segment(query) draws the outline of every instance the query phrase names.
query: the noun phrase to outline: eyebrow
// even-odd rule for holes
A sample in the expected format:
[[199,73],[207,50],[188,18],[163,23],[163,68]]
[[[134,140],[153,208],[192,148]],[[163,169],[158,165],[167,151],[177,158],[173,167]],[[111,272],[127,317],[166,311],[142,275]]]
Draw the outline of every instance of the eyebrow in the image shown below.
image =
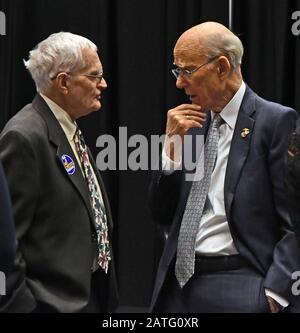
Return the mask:
[[98,75],[103,74],[103,70],[99,71],[98,70],[95,70],[88,72],[93,75]]
[[176,63],[173,63],[174,66],[180,69],[189,69],[193,67],[198,67],[195,65],[189,65],[182,67],[178,66]]

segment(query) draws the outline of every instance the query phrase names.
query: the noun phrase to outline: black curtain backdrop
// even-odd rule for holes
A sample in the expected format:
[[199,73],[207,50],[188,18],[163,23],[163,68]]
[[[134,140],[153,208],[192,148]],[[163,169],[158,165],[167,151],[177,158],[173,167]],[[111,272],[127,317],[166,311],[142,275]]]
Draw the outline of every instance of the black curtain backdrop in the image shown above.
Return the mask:
[[245,46],[245,53],[243,71],[245,79],[257,93],[268,99],[293,107],[300,112],[300,65],[299,61],[300,51],[300,36],[297,37],[292,34],[291,28],[294,22],[291,18],[293,12],[300,11],[300,0],[234,0],[234,21],[233,28],[236,34],[238,34]]
[[[99,47],[101,60],[104,66],[105,77],[109,86],[103,97],[103,109],[79,121],[87,142],[96,158],[100,150],[96,145],[96,139],[103,134],[109,134],[118,139],[119,127],[127,127],[128,137],[140,133],[149,139],[151,135],[162,134],[165,128],[167,110],[187,100],[183,93],[176,90],[175,81],[170,71],[173,63],[173,47],[180,34],[191,26],[209,20],[217,21],[228,26],[228,0],[221,0],[59,0],[0,0],[0,10],[5,12],[7,21],[7,36],[0,36],[0,130],[11,117],[22,107],[31,101],[35,94],[34,84],[21,61],[35,45],[52,33],[60,31],[68,31],[80,34],[94,41]],[[241,38],[245,44],[246,54],[243,67],[245,80],[251,87],[263,96],[293,107],[300,109],[300,98],[297,93],[299,87],[297,57],[299,52],[300,38],[292,35],[291,30],[292,23],[291,16],[293,11],[300,10],[300,1],[288,0],[234,0],[234,30]],[[119,280],[121,295],[121,306],[145,307],[149,304],[157,262],[162,246],[157,235],[157,230],[151,218],[147,203],[147,191],[150,179],[150,171],[107,171],[103,172],[110,199],[115,223],[114,244],[117,259]]]

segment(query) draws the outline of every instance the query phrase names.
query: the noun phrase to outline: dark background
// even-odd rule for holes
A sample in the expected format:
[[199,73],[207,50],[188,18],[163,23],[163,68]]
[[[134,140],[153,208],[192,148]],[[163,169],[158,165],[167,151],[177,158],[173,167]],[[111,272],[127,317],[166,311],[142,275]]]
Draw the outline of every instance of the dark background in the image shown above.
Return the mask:
[[[167,110],[183,102],[187,102],[182,92],[176,90],[175,81],[170,71],[173,63],[172,51],[177,38],[187,29],[194,25],[209,20],[217,21],[228,26],[229,8],[227,0],[62,0],[0,0],[0,10],[5,12],[7,21],[7,36],[0,36],[0,131],[5,124],[18,110],[31,101],[35,94],[35,87],[22,62],[23,58],[28,58],[28,52],[39,42],[52,33],[60,31],[68,31],[80,34],[92,40],[98,45],[109,89],[105,92],[101,111],[79,121],[85,137],[95,157],[99,152],[96,142],[97,137],[106,133],[118,138],[119,126],[127,126],[128,135],[141,134],[147,137],[164,132]],[[254,90],[265,98],[273,100],[300,110],[300,66],[297,60],[300,52],[300,37],[295,37],[291,31],[293,22],[291,18],[293,12],[300,9],[300,0],[234,0],[234,11],[233,30],[242,40],[245,47],[243,70],[245,80]],[[147,190],[151,175],[149,171],[105,171],[103,173],[110,198],[115,224],[114,240],[121,295],[121,306],[145,307],[149,304],[154,276],[161,245],[147,205]]]

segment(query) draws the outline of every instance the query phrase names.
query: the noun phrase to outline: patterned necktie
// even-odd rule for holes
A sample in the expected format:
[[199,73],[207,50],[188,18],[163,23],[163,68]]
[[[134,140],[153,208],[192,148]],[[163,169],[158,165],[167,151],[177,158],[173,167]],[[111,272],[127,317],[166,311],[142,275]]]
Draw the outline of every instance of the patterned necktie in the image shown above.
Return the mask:
[[75,145],[80,159],[83,170],[84,176],[89,189],[90,195],[90,200],[95,219],[96,228],[99,254],[98,255],[98,264],[107,274],[108,270],[109,262],[111,259],[109,246],[108,231],[107,221],[106,217],[105,208],[101,201],[101,195],[99,192],[94,175],[91,164],[89,159],[87,147],[84,140],[83,136],[78,126],[75,134],[74,139]]
[[179,234],[177,249],[177,255],[175,269],[175,274],[181,288],[186,284],[194,273],[195,247],[196,237],[207,197],[211,181],[211,177],[217,156],[219,136],[219,126],[221,125],[222,119],[220,115],[216,114],[210,126],[204,149],[204,173],[203,178],[199,181],[194,181],[192,185],[190,193],[187,202],[183,217]]

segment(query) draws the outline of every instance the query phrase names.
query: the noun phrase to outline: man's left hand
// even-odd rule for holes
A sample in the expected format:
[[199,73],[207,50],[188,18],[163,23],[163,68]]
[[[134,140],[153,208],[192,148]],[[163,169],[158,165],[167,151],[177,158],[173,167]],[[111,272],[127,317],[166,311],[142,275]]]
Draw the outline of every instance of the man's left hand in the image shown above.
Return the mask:
[[278,313],[282,308],[283,307],[274,300],[274,299],[269,296],[267,296],[267,300],[270,308],[270,312],[273,313]]

